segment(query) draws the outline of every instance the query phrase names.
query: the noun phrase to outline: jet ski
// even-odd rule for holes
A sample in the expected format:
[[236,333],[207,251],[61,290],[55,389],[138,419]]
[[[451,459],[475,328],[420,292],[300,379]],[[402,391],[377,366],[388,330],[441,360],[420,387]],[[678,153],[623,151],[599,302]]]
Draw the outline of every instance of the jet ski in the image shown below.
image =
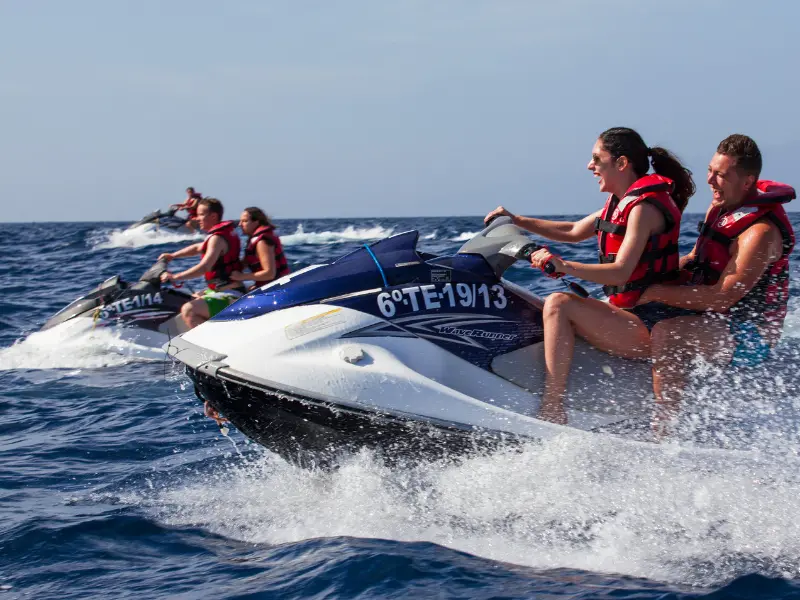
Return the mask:
[[194,232],[186,225],[187,219],[179,217],[174,214],[178,211],[174,209],[170,209],[166,211],[157,210],[147,215],[137,222],[129,226],[128,230],[139,228],[156,229],[163,229],[179,233],[190,234]]
[[[539,247],[506,217],[500,217],[451,255],[437,256],[417,250],[418,232],[411,230],[365,246],[328,264],[314,265],[254,290],[207,322],[169,342],[164,349],[185,367],[199,398],[209,403],[247,436],[294,462],[366,446],[397,452],[457,452],[519,440],[545,439],[564,432],[564,426],[537,419],[544,380],[542,298],[502,277],[517,260],[526,258]],[[568,427],[585,431],[648,430],[652,405],[650,364],[611,356],[577,340],[567,399]]]
[[190,293],[170,287],[162,286],[160,275],[167,270],[167,262],[162,260],[157,262],[146,271],[137,282],[129,283],[122,280],[119,275],[111,277],[52,316],[40,330],[45,331],[66,323],[75,324],[81,321],[87,329],[115,327],[119,329],[124,339],[148,346],[159,347],[173,337],[188,330],[180,315],[180,307],[192,298]]

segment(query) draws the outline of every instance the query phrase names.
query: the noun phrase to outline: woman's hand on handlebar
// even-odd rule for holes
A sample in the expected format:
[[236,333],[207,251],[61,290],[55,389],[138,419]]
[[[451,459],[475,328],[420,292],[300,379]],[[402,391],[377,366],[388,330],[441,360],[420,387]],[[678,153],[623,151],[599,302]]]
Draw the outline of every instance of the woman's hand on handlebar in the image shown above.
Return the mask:
[[170,262],[174,258],[172,254],[170,253],[164,253],[160,254],[157,260],[160,261]]
[[552,266],[553,270],[549,275],[554,275],[560,273],[565,273],[565,265],[563,260],[553,254],[546,248],[542,248],[530,255],[531,265],[536,268],[540,268],[544,271],[546,266],[549,262]]
[[484,219],[484,223],[487,224],[492,220],[498,217],[504,216],[508,216],[514,219],[515,215],[513,214],[502,206],[499,207],[487,214]]

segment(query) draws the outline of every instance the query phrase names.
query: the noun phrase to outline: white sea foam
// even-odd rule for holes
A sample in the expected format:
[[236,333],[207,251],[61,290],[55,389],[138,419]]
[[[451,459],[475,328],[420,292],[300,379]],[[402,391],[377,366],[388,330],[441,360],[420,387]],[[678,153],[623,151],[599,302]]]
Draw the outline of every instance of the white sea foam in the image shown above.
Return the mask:
[[347,226],[344,230],[336,231],[306,232],[300,223],[294,233],[280,236],[282,242],[284,246],[337,244],[335,243],[366,241],[380,239],[390,236],[395,232],[393,228],[385,228],[378,225],[371,227],[357,228],[353,226]]
[[116,229],[106,232],[99,236],[93,246],[95,250],[118,248],[138,248],[153,245],[159,245],[175,243],[189,243],[203,239],[203,233],[188,234],[180,233],[166,229],[155,229],[150,224],[130,229]]
[[9,347],[0,349],[0,370],[27,369],[77,369],[111,367],[135,361],[164,359],[164,353],[160,348],[146,347],[124,339],[120,331],[113,329],[92,329],[91,319],[75,319],[45,331],[33,333]]
[[471,240],[478,232],[471,232],[467,231],[462,233],[455,237],[451,238],[451,241],[460,242],[465,242]]
[[[800,487],[796,392],[778,372],[760,378],[756,387],[743,374],[724,380],[726,386],[718,386],[713,373],[697,372],[707,381],[697,398],[723,417],[767,422],[773,417],[791,421],[773,440],[756,431],[759,451],[708,451],[671,443],[659,445],[629,442],[604,435],[567,434],[523,449],[468,459],[461,462],[388,467],[369,450],[347,458],[336,471],[308,470],[296,467],[265,451],[249,458],[231,457],[224,469],[214,468],[199,476],[196,468],[153,489],[131,491],[121,501],[143,507],[159,521],[176,527],[199,526],[213,533],[255,544],[278,544],[320,537],[346,536],[430,542],[491,559],[544,569],[568,568],[625,575],[700,586],[713,586],[754,571],[773,576],[800,578]],[[798,318],[798,305],[794,303],[786,328],[790,330]]]
[[783,337],[788,338],[796,338],[800,337],[800,299],[796,298],[792,298],[789,302],[786,320],[784,321]]
[[365,450],[334,471],[303,470],[267,453],[249,461],[240,458],[227,468],[173,482],[144,495],[133,494],[122,501],[146,506],[161,521],[174,526],[201,526],[216,534],[253,543],[279,544],[319,537],[344,536],[432,542],[480,556],[539,568],[575,568],[698,585],[712,585],[756,569],[795,578],[800,576],[800,488],[796,464],[765,463],[755,455],[722,452],[705,454],[668,445],[633,444],[605,436],[563,436],[540,445],[451,464],[432,464],[390,469]]

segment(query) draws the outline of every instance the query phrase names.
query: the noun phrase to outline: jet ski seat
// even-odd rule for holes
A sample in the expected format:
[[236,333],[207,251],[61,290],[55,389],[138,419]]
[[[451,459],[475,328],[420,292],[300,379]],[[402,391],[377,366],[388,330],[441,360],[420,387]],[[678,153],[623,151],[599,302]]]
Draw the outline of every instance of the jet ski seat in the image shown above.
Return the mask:
[[[638,362],[618,358],[598,350],[582,340],[577,338],[568,387],[568,407],[577,410],[609,414],[645,415],[652,409],[652,383],[650,365],[645,361]],[[545,372],[544,343],[540,342],[496,357],[492,360],[491,369],[494,373],[516,385],[537,394],[543,393]],[[612,379],[622,379],[627,383],[621,387],[618,381],[612,385]],[[603,381],[608,381],[608,387],[597,384]]]

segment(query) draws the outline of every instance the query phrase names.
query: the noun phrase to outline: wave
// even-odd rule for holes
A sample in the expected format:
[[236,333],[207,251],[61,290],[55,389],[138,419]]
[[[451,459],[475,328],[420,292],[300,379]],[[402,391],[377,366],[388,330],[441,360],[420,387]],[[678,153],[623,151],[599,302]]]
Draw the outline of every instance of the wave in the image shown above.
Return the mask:
[[154,245],[160,245],[176,243],[184,243],[203,239],[203,233],[187,234],[179,233],[165,229],[155,229],[148,225],[129,229],[115,229],[101,235],[93,244],[93,250],[120,248],[139,248]]
[[479,232],[477,231],[473,232],[467,231],[462,233],[455,237],[451,238],[451,241],[460,242],[465,242],[471,240]]
[[188,473],[164,482],[154,491],[137,491],[121,501],[143,506],[156,520],[171,526],[200,526],[214,533],[251,544],[280,544],[315,538],[340,536],[430,542],[483,557],[542,569],[573,568],[702,586],[715,585],[752,571],[793,578],[800,577],[800,524],[795,517],[800,506],[797,464],[775,462],[771,466],[741,453],[717,453],[713,458],[675,447],[624,443],[605,436],[565,435],[538,445],[463,461],[388,468],[372,452],[364,451],[349,458],[336,471],[306,470],[289,465],[269,453],[229,460],[226,468],[213,468],[200,476]]
[[90,369],[117,366],[137,361],[163,360],[164,356],[163,350],[147,347],[122,339],[121,334],[118,330],[100,329],[93,330],[89,319],[80,319],[66,322],[46,331],[36,332],[6,348],[0,349],[0,371],[34,369]]
[[340,231],[305,232],[302,224],[298,224],[295,233],[280,236],[283,246],[294,246],[306,244],[311,245],[325,245],[346,242],[354,242],[381,239],[390,236],[394,233],[394,228],[385,228],[379,225],[371,227],[358,228],[353,226],[348,226]]

